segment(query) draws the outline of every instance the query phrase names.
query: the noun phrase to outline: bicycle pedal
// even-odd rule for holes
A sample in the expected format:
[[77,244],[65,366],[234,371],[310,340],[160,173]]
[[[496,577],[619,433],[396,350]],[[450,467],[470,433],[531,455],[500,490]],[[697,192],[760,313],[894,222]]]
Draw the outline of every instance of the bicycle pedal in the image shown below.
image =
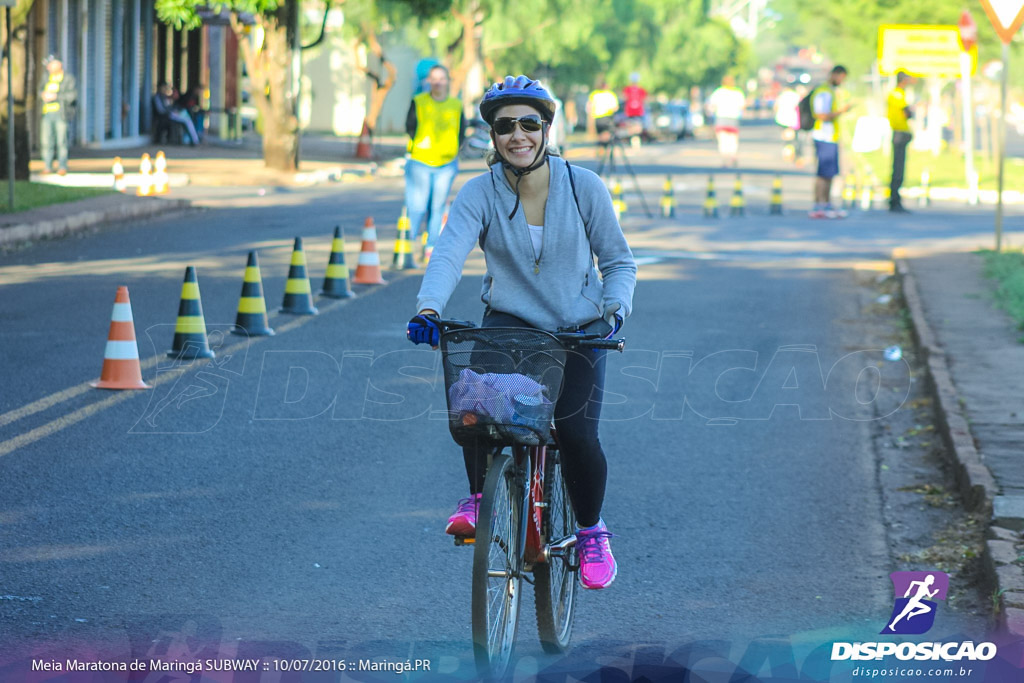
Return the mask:
[[456,546],[473,545],[475,544],[475,537],[454,536],[454,543]]

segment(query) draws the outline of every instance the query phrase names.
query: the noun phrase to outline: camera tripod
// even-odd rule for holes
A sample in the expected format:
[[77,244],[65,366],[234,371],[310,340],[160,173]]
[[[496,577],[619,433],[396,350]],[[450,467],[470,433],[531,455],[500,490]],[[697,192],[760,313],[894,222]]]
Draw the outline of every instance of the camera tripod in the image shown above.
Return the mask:
[[616,154],[620,157],[623,165],[632,178],[635,190],[640,199],[641,203],[648,218],[653,218],[652,214],[647,204],[643,193],[640,188],[637,176],[627,156],[620,137],[613,135],[610,140],[600,142],[602,149],[600,162],[596,173],[602,178],[607,167],[608,175],[614,175],[617,169]]

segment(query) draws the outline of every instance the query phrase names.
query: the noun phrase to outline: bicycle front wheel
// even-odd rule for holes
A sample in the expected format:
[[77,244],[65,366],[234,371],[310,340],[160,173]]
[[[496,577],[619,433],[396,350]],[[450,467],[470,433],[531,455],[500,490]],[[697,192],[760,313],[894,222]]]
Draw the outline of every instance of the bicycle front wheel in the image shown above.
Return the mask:
[[[548,557],[546,562],[534,565],[534,587],[538,630],[544,651],[553,654],[563,653],[569,648],[578,593],[577,566],[575,548],[568,548],[566,557]],[[549,448],[545,465],[544,484],[544,498],[546,505],[542,531],[547,544],[558,543],[576,532],[575,518],[565,485],[560,464],[560,453]]]
[[525,502],[523,477],[518,473],[513,458],[507,455],[496,455],[489,468],[478,513],[473,568],[472,593],[472,621],[475,659],[481,676],[501,678],[510,663],[516,639],[522,583],[524,514]]

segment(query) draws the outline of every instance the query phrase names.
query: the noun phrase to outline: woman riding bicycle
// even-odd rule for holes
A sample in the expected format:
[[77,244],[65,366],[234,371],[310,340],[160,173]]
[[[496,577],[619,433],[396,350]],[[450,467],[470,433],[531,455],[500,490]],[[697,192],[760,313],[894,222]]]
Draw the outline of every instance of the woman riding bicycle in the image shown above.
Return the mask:
[[[602,333],[614,334],[631,311],[637,264],[617,221],[608,191],[598,175],[554,157],[547,148],[548,132],[557,108],[554,99],[541,83],[523,76],[507,77],[487,90],[479,109],[490,127],[494,151],[489,172],[468,181],[453,201],[447,225],[436,245],[418,295],[418,314],[409,322],[407,333],[412,342],[438,345],[440,332],[437,320],[461,278],[464,262],[475,245],[481,244],[487,266],[481,297],[487,307],[481,324],[485,327],[525,327],[549,330],[602,327]],[[605,350],[569,354],[565,367],[562,393],[557,402],[554,419],[568,492],[578,524],[577,538],[581,583],[585,588],[605,588],[615,579],[617,568],[608,540],[611,535],[601,518],[607,475],[606,459],[597,434],[606,365]],[[473,536],[489,450],[485,444],[463,446],[471,496],[460,501],[445,530],[455,536]],[[594,269],[595,254],[601,278]]]

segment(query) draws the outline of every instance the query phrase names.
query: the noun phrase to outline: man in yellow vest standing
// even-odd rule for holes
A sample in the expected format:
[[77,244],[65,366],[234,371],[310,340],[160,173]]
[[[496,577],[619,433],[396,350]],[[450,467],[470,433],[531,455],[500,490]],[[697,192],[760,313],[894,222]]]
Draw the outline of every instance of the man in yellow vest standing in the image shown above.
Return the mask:
[[909,121],[912,116],[912,111],[907,103],[906,89],[912,82],[911,75],[901,70],[897,74],[897,84],[893,91],[887,97],[887,108],[888,118],[893,135],[892,140],[893,149],[892,168],[890,187],[890,202],[889,211],[896,213],[910,213],[903,206],[901,201],[900,192],[904,177],[907,147],[912,138]]
[[466,124],[460,100],[449,96],[450,79],[448,70],[439,64],[430,69],[426,80],[430,90],[414,96],[407,116],[406,129],[410,137],[405,173],[406,183],[406,202],[413,241],[417,240],[423,220],[427,219],[427,236],[425,260],[428,260],[440,232],[445,203],[458,170],[458,153],[465,134]]
[[838,89],[848,76],[846,68],[837,64],[831,71],[827,82],[814,89],[811,100],[812,110],[815,120],[812,136],[818,158],[814,192],[814,208],[809,214],[811,218],[843,218],[847,215],[844,210],[835,208],[831,203],[831,191],[834,177],[839,174],[839,117],[851,108],[849,101],[841,104]]
[[55,154],[58,163],[57,173],[62,176],[67,174],[68,148],[68,124],[73,115],[77,97],[75,78],[64,72],[61,60],[54,55],[49,55],[43,62],[47,72],[39,88],[39,96],[42,103],[40,138],[41,154],[45,173],[51,172]]
[[603,79],[599,86],[589,94],[587,104],[587,113],[600,143],[605,144],[611,141],[614,134],[615,121],[614,117],[620,107],[620,103],[616,94],[608,86]]

